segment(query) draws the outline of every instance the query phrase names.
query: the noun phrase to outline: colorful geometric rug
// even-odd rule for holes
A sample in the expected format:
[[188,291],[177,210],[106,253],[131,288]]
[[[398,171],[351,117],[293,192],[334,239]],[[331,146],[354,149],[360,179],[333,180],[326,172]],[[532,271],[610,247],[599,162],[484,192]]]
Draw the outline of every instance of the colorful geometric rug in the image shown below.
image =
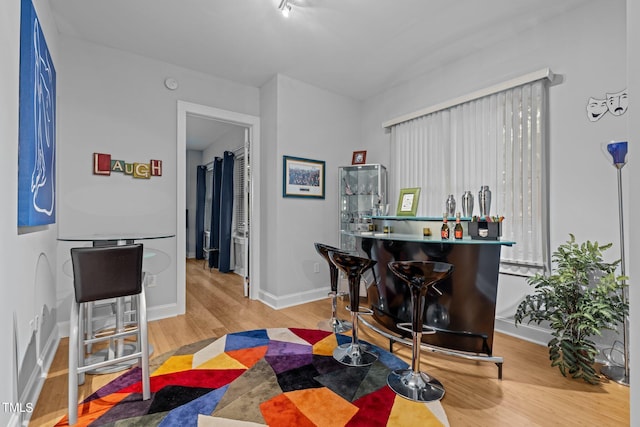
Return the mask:
[[[425,404],[411,401],[398,396],[385,384],[389,370],[408,367],[405,362],[379,347],[373,346],[380,359],[369,367],[347,367],[334,360],[332,354],[335,346],[351,341],[350,337],[317,330],[280,328],[256,330],[225,335],[218,339],[195,343],[152,360],[151,398],[143,402],[139,368],[131,369],[96,392],[79,405],[78,426],[196,426],[200,427],[219,426],[247,427],[260,425],[305,427],[310,426],[448,426],[448,420],[440,402]],[[66,415],[57,425],[68,425]]]

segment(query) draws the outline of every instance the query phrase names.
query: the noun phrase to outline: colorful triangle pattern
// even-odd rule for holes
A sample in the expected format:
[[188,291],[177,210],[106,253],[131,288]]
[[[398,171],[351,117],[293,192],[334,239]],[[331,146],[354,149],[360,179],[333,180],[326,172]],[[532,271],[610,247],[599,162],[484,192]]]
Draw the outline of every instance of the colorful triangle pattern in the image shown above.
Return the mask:
[[[189,345],[155,359],[150,363],[154,369],[151,378],[151,398],[143,402],[139,368],[131,369],[94,393],[79,405],[78,426],[126,425],[198,426],[203,427],[222,425],[248,427],[263,425],[284,426],[448,426],[448,421],[440,402],[425,404],[410,401],[397,396],[385,383],[390,370],[408,367],[405,362],[381,348],[373,346],[380,359],[369,367],[347,367],[333,360],[332,353],[336,346],[350,340],[347,336],[316,330],[293,328],[275,328],[239,332]],[[56,425],[68,425],[66,415]]]

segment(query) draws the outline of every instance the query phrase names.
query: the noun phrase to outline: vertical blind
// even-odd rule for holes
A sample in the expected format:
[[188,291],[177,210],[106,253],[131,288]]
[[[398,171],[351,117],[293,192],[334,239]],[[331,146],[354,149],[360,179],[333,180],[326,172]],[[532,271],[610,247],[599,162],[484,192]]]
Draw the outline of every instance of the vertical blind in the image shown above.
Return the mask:
[[236,156],[236,162],[234,172],[234,217],[233,219],[234,223],[233,230],[236,235],[244,236],[247,229],[247,222],[244,199],[246,198],[245,191],[245,155],[244,150]]
[[391,154],[393,189],[422,187],[422,195],[419,201],[418,216],[437,216],[443,213],[447,196],[453,194],[460,208],[462,193],[470,190],[474,196],[474,213],[479,214],[478,193],[482,185],[488,185],[492,192],[491,215],[505,215],[502,239],[517,242],[513,247],[502,247],[501,272],[528,275],[543,270],[548,264],[547,150],[546,146],[547,80],[542,79],[475,99],[391,126],[392,144]]

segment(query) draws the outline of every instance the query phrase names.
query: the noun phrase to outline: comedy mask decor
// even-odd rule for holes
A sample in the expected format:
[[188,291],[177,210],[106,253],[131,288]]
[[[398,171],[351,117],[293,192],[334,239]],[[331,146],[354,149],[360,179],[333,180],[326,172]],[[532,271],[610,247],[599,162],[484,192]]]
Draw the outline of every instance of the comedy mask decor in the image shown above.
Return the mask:
[[628,107],[628,98],[627,91],[625,88],[623,91],[612,93],[607,93],[605,99],[601,99],[590,97],[586,107],[587,114],[589,121],[593,122],[597,121],[608,112],[615,116],[619,116],[624,114]]

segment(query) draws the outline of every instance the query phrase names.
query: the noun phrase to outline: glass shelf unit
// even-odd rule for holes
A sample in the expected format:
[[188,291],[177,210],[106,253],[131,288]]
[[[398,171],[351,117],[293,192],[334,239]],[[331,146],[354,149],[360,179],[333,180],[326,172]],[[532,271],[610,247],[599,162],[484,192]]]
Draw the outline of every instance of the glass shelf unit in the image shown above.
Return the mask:
[[355,237],[342,232],[344,231],[368,231],[372,225],[371,216],[376,215],[388,215],[388,203],[387,172],[386,167],[380,164],[364,164],[360,165],[346,166],[339,167],[339,205],[340,211],[339,215],[340,247],[346,250],[356,250]]

